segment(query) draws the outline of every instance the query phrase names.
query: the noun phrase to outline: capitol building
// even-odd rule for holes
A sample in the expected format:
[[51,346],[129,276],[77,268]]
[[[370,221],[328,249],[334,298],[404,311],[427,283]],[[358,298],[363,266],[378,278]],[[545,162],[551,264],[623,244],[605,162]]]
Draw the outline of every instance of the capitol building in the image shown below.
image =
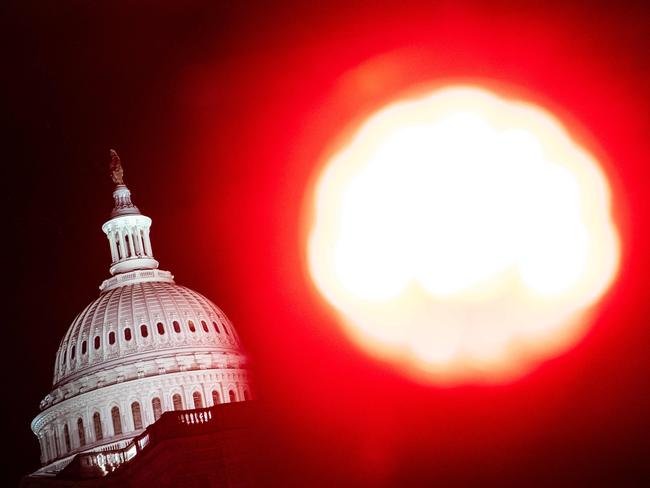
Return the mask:
[[171,272],[159,269],[159,264],[154,257],[150,235],[151,219],[141,213],[132,200],[130,191],[124,183],[122,165],[115,151],[111,151],[111,174],[115,187],[113,194],[114,206],[109,219],[101,227],[107,238],[111,258],[110,275],[99,287],[99,297],[88,304],[75,318],[61,340],[55,357],[52,389],[41,402],[40,411],[30,425],[40,445],[42,467],[29,477],[54,478],[68,467],[76,457],[105,473],[129,458],[144,448],[150,437],[143,434],[167,412],[178,413],[174,421],[190,425],[207,424],[214,416],[214,406],[251,399],[251,389],[246,362],[237,333],[224,313],[211,301],[199,293],[176,283]]

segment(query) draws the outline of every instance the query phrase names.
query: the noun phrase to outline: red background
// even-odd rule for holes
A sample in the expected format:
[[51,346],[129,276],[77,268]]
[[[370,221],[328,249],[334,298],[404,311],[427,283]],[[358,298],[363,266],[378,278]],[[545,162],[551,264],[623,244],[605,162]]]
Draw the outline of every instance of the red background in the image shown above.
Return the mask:
[[[194,1],[181,3],[31,4],[24,2],[10,5],[6,31],[11,67],[5,91],[10,119],[5,208],[11,231],[5,235],[14,258],[10,263],[10,359],[23,366],[10,383],[17,399],[12,432],[19,449],[15,469],[23,473],[38,466],[37,442],[27,428],[50,385],[55,349],[72,319],[96,294],[96,287],[108,274],[108,248],[100,228],[111,208],[108,148],[115,147],[123,158],[126,179],[141,210],[154,219],[152,235],[155,256],[183,284],[210,296],[231,317],[250,354],[265,417],[257,470],[264,485],[481,486],[639,486],[650,480],[649,328],[647,324],[647,163],[650,111],[649,14],[641,4],[573,3],[520,6],[509,2],[331,4],[309,8],[301,4],[264,5]],[[303,267],[305,213],[309,187],[323,157],[353,124],[385,103],[424,84],[473,80],[537,101],[558,112],[579,138],[602,157],[614,189],[616,218],[623,237],[623,262],[618,281],[603,301],[589,334],[576,348],[548,362],[517,382],[502,386],[441,388],[415,383],[364,356],[341,333],[336,318],[311,285]]]

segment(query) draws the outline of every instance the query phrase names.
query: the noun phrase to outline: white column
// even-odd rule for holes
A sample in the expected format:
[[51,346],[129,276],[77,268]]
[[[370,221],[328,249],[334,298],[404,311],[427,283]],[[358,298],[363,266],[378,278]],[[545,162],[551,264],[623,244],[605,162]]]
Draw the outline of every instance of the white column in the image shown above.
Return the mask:
[[[156,395],[154,392],[154,395],[150,397],[146,395],[142,397],[143,401],[141,404],[143,419],[144,423],[144,427],[147,427],[153,423],[154,423],[154,416],[152,400]],[[162,409],[162,398],[161,400],[161,411]]]
[[71,450],[75,450],[79,445],[78,427],[77,422],[78,416],[75,414],[71,414],[69,426],[69,430],[70,442]]
[[99,410],[100,416],[100,423],[102,432],[102,436],[103,440],[110,436],[108,422],[111,422],[110,408],[105,404],[102,409],[101,406]]
[[200,385],[201,387],[203,399],[203,408],[206,408],[210,406],[211,391],[209,397],[206,391],[206,386],[204,382],[203,381]]
[[129,243],[131,251],[131,255],[134,257],[137,256],[137,247],[135,242],[134,241],[133,236],[133,232],[132,228],[128,228],[127,230],[127,234],[129,238]]
[[119,234],[121,252],[121,254],[120,258],[123,259],[127,257],[127,248],[125,240],[123,231],[120,229]]
[[45,432],[43,434],[43,462],[46,463],[49,461],[50,457],[50,450],[48,434],[49,433]]
[[84,417],[84,424],[83,426],[85,434],[85,443],[86,445],[90,444],[94,442],[94,425],[92,421],[92,417],[89,411],[89,407],[86,407],[83,417]]
[[145,230],[144,237],[145,248],[149,256],[153,257],[149,233],[149,229],[148,226]]
[[140,228],[136,227],[133,232],[133,234],[136,246],[137,251],[139,256],[145,256],[146,254],[142,241],[141,236]]
[[129,246],[131,254],[131,256],[136,256],[136,254],[133,241],[133,237],[131,232],[129,228],[127,231],[129,235]]
[[56,458],[61,457],[62,453],[61,444],[61,440],[59,434],[59,428],[55,424],[54,428],[53,437],[54,435],[55,454]]
[[137,235],[137,237],[136,241],[138,244],[142,256],[146,256],[147,254],[146,250],[144,246],[143,234],[142,229],[138,228],[136,231]]
[[132,245],[134,249],[134,256],[137,256],[141,254],[140,248],[138,240],[135,236],[137,229],[130,229],[130,242],[132,242]]
[[54,443],[52,433],[48,430],[46,437],[47,438],[48,454],[47,460],[50,461],[50,460],[54,459],[55,455],[54,454]]
[[42,435],[38,435],[40,436],[38,437],[40,446],[41,454],[40,459],[42,464],[45,464],[46,460],[46,449],[44,439]]
[[108,238],[111,252],[112,262],[116,262],[119,258],[117,255],[117,251],[115,243],[112,237],[109,233]]

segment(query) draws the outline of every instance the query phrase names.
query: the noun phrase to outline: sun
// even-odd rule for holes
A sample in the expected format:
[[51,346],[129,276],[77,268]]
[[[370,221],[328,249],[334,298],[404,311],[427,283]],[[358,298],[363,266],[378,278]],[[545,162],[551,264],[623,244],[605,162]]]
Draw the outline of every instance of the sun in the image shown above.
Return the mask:
[[388,105],[368,118],[344,147],[326,162],[314,188],[313,217],[307,241],[308,270],[319,292],[338,312],[347,333],[367,352],[392,363],[407,373],[441,383],[505,381],[521,375],[543,360],[566,350],[585,333],[589,312],[614,280],[620,259],[619,239],[610,211],[611,192],[606,177],[595,157],[578,144],[554,115],[531,103],[507,99],[485,89],[471,86],[452,86]]

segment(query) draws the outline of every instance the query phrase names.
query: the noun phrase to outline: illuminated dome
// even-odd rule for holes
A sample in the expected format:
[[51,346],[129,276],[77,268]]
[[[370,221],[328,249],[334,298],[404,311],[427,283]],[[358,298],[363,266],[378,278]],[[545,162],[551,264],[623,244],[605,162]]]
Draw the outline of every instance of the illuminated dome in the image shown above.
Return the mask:
[[190,354],[201,364],[200,355],[218,353],[217,359],[224,360],[240,351],[231,325],[221,310],[206,298],[193,290],[174,284],[169,273],[154,270],[142,271],[138,270],[124,276],[126,282],[104,292],[77,316],[65,336],[57,354],[54,376],[54,386],[66,390],[74,390],[74,386],[68,386],[76,380],[119,364],[128,378],[137,377],[138,370],[137,363],[155,356],[157,365],[164,367],[178,366],[177,355],[183,352]]
[[41,401],[41,411],[32,422],[32,429],[38,438],[41,448],[42,474],[59,472],[76,453],[122,447],[160,417],[163,411],[198,408],[225,402],[244,400],[250,397],[249,381],[239,340],[230,322],[222,311],[203,295],[175,283],[171,272],[158,270],[158,262],[154,259],[149,236],[151,219],[143,215],[132,202],[129,190],[123,183],[121,162],[113,150],[112,173],[116,188],[113,194],[115,203],[111,218],[102,228],[108,238],[112,257],[110,272],[112,276],[100,285],[100,297],[91,302],[74,320],[62,340],[56,356],[52,391]]

